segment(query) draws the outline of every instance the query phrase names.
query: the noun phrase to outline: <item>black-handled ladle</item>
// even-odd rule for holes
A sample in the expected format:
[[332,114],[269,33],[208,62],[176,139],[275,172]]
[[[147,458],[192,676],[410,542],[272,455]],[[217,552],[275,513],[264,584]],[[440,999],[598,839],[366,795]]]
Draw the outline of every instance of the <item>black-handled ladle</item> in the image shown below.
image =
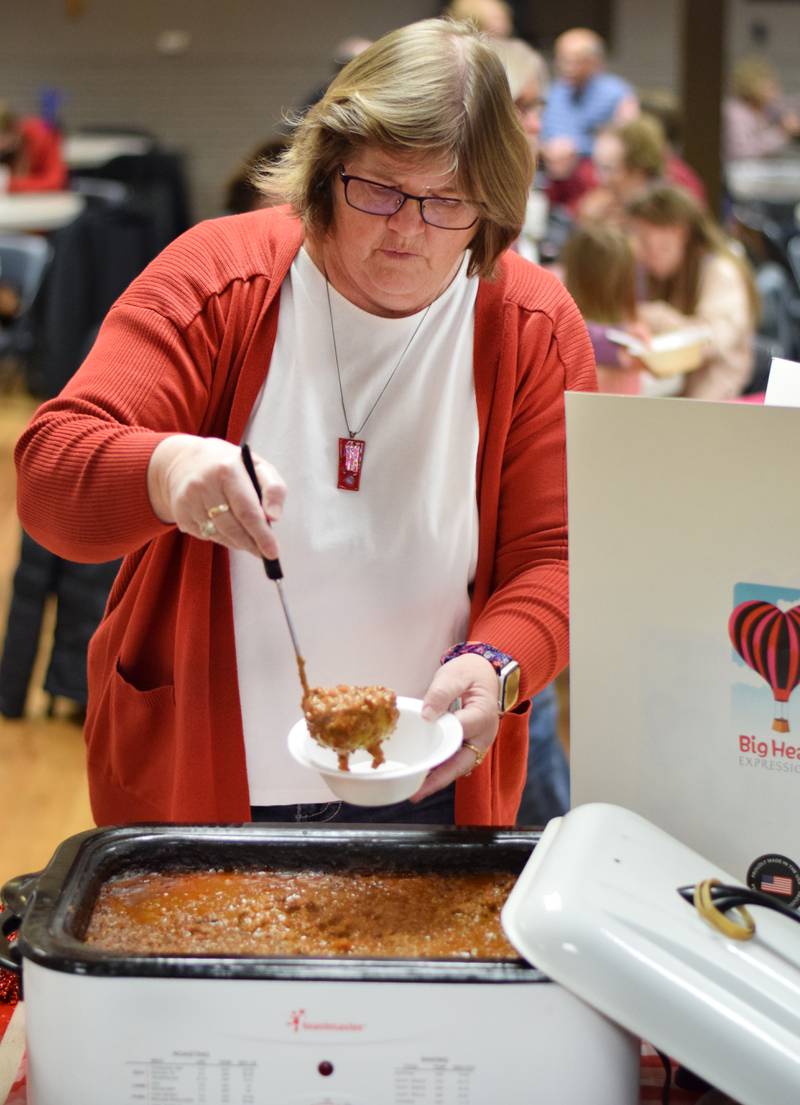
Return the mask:
[[[305,662],[300,651],[294,627],[287,605],[282,585],[283,573],[279,559],[262,558],[266,574],[271,581],[275,582],[295,654],[301,683],[304,691],[304,695],[308,695],[309,689],[305,672]],[[248,444],[244,442],[241,447],[241,453],[244,466],[261,504],[263,502],[262,488],[258,479]],[[271,527],[271,522],[267,516],[267,524]]]

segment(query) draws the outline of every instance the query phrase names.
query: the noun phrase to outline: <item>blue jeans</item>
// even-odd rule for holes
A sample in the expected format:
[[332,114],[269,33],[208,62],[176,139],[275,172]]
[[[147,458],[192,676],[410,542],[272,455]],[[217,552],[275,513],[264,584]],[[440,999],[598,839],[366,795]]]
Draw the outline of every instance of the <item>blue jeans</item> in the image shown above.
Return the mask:
[[331,822],[364,823],[427,824],[454,825],[454,808],[455,788],[452,784],[417,803],[406,801],[378,807],[363,807],[336,800],[324,803],[259,806],[251,807],[251,817],[257,822],[300,823],[324,823]]
[[555,684],[551,683],[533,697],[529,723],[529,747],[527,771],[527,778],[517,819],[517,825],[545,825],[551,818],[565,814],[570,806],[570,789],[569,766],[558,733],[558,703]]

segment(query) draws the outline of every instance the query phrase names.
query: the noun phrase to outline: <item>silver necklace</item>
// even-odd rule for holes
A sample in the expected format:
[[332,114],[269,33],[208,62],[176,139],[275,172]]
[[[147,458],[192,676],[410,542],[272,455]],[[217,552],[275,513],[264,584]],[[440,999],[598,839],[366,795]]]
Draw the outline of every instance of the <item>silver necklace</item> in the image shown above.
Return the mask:
[[326,292],[332,339],[342,411],[348,437],[339,437],[338,455],[339,455],[337,488],[349,491],[359,491],[366,444],[360,436],[399,368],[430,310],[432,303],[426,308],[383,386],[359,427],[351,429],[347,413],[343,389],[333,316],[329,281],[325,273]]

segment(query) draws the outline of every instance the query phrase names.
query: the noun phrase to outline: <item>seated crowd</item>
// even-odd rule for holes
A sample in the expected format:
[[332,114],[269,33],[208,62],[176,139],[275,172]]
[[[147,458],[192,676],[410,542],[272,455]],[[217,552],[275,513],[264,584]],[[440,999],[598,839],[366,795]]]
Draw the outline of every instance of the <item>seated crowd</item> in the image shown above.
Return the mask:
[[[664,90],[640,90],[607,69],[603,39],[591,30],[574,27],[554,41],[552,81],[544,57],[513,33],[512,11],[502,0],[453,0],[445,14],[451,18],[472,20],[491,39],[504,66],[521,122],[537,158],[538,169],[521,234],[514,248],[526,258],[552,267],[565,280],[588,324],[598,362],[601,389],[632,394],[678,394],[709,399],[733,399],[747,391],[753,380],[760,312],[754,267],[760,260],[709,213],[703,180],[680,155],[681,121],[676,96]],[[745,58],[732,73],[732,93],[723,106],[723,156],[759,156],[786,150],[800,131],[798,117],[784,99],[773,71],[766,63]],[[647,345],[656,335],[702,325],[709,336],[695,370],[666,383],[652,376],[644,362],[605,337],[608,328],[624,330]],[[265,202],[251,182],[256,165],[280,156],[287,139],[281,135],[253,151],[227,185],[224,202],[226,212],[244,211]],[[797,350],[776,348],[787,356]]]
[[[539,165],[517,250],[528,259],[550,265],[594,305],[604,302],[602,314],[643,340],[691,322],[707,325],[710,335],[704,360],[696,373],[671,386],[673,392],[713,399],[733,399],[749,387],[754,367],[753,339],[759,327],[758,297],[748,263],[762,261],[748,242],[731,242],[707,209],[703,182],[680,155],[680,113],[674,96],[664,91],[642,90],[608,69],[602,37],[587,28],[569,28],[554,41],[552,80],[545,59],[526,42],[513,37],[513,11],[503,0],[452,0],[444,16],[473,21],[492,41],[504,65],[519,115]],[[762,59],[744,59],[733,68],[730,94],[723,103],[723,159],[756,158],[787,152],[800,134],[800,115],[782,93],[775,71]],[[0,191],[48,191],[69,186],[58,129],[42,119],[20,115],[0,102]],[[283,132],[256,146],[228,181],[221,198],[224,212],[244,211],[265,201],[251,180],[256,167],[280,156],[288,141]],[[627,392],[661,393],[642,363],[606,343],[597,345],[603,384]],[[627,272],[631,262],[620,235],[591,234],[592,225],[617,228],[628,239],[636,257],[617,304],[608,304],[609,288],[601,258]],[[334,55],[334,71],[367,45],[369,40],[350,38],[341,43]],[[12,318],[16,303],[14,289],[0,287],[0,317]],[[583,308],[597,343],[601,320],[595,306]],[[305,109],[322,93],[320,88],[301,104]],[[780,349],[787,356],[797,349]]]

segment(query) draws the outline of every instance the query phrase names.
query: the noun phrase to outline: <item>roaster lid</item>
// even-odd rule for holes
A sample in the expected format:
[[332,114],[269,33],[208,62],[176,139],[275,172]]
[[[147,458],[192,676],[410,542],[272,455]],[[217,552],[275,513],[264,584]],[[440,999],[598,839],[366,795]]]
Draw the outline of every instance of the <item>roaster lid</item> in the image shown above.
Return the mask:
[[737,941],[713,928],[677,890],[710,878],[741,885],[718,867],[631,811],[605,804],[589,804],[550,822],[507,901],[501,918],[507,935],[518,951],[556,981],[630,1031],[642,1037],[744,1105],[796,1105],[800,1098],[800,924],[763,907],[749,907],[757,929],[751,940]]

